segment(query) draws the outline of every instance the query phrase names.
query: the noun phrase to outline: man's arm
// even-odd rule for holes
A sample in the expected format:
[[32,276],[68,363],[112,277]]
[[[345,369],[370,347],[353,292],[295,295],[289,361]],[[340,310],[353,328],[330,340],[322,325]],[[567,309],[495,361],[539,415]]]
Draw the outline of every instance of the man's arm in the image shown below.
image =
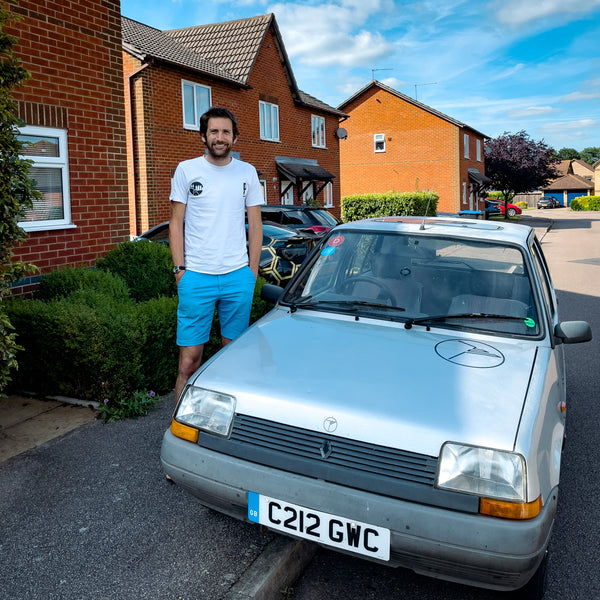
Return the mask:
[[[186,205],[180,202],[171,201],[171,211],[169,229],[169,244],[172,256],[174,266],[185,266],[184,259],[184,221],[186,209]],[[182,271],[175,275],[178,284],[184,272]]]
[[259,205],[247,207],[248,225],[248,245],[249,267],[257,277],[262,246],[263,233],[262,229],[261,206]]

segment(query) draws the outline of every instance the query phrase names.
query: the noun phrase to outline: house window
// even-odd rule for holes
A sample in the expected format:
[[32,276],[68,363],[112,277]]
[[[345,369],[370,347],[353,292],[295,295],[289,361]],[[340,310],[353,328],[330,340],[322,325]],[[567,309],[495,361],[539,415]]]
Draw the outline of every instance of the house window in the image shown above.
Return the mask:
[[199,122],[201,115],[209,109],[211,105],[211,88],[202,85],[187,81],[182,81],[183,118],[184,124],[184,129],[199,131]]
[[325,196],[324,199],[324,207],[329,207],[327,208],[333,207],[333,186],[331,182],[330,182],[325,186],[324,191]]
[[263,199],[263,202],[266,206],[267,202],[267,185],[266,180],[260,179],[259,182],[261,187]]
[[476,142],[476,160],[480,162],[482,161],[482,147],[481,140],[477,139]]
[[71,225],[71,217],[69,185],[67,137],[67,130],[42,127],[26,126],[19,129],[18,140],[27,143],[20,157],[32,161],[28,176],[36,183],[36,189],[42,193],[42,199],[34,201],[33,208],[26,211],[25,218],[19,225],[26,231],[33,231],[57,229]]
[[468,134],[464,134],[464,156],[465,158],[469,158],[470,157],[469,152],[469,136]]
[[374,152],[376,153],[385,152],[385,134],[374,134]]
[[311,118],[312,144],[313,147],[326,148],[325,135],[325,118],[317,115],[312,115]]
[[462,185],[462,203],[465,204],[466,204],[467,200],[467,186],[466,182],[463,182]]
[[259,101],[260,131],[260,136],[262,140],[279,141],[279,109],[278,105],[262,101]]

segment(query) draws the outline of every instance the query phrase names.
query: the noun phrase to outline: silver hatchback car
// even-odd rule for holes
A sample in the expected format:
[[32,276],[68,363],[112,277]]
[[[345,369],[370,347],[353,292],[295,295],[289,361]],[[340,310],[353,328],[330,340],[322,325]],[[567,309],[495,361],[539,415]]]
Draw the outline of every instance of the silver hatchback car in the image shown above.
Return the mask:
[[541,247],[531,228],[517,224],[445,218],[387,217],[340,225],[326,235],[285,289],[266,285],[262,294],[276,303],[274,309],[201,367],[189,381],[176,406],[171,426],[164,437],[160,459],[167,474],[204,504],[224,513],[339,550],[443,579],[496,590],[519,590],[527,598],[542,598],[548,545],[556,510],[565,419],[565,377],[563,345],[591,340],[590,326],[584,321],[559,322],[555,295]]

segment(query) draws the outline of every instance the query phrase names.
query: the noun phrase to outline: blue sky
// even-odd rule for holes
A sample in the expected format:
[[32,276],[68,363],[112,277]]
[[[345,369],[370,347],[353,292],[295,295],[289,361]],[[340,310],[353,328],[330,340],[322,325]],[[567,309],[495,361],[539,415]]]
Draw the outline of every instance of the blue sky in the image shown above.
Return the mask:
[[556,149],[600,147],[600,0],[299,0],[288,2],[265,0],[121,0],[122,15],[162,30],[219,22],[271,13],[275,14],[299,88],[336,107],[374,78],[492,137],[524,130],[536,141],[543,140]]

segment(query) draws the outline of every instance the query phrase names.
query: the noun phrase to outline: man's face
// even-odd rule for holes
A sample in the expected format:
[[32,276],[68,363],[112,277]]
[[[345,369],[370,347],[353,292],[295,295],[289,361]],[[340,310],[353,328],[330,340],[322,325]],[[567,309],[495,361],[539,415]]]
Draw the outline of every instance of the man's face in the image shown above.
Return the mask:
[[207,147],[210,155],[216,159],[226,158],[232,149],[233,145],[236,141],[233,131],[233,124],[229,118],[221,117],[213,117],[209,119],[206,135],[203,140]]

